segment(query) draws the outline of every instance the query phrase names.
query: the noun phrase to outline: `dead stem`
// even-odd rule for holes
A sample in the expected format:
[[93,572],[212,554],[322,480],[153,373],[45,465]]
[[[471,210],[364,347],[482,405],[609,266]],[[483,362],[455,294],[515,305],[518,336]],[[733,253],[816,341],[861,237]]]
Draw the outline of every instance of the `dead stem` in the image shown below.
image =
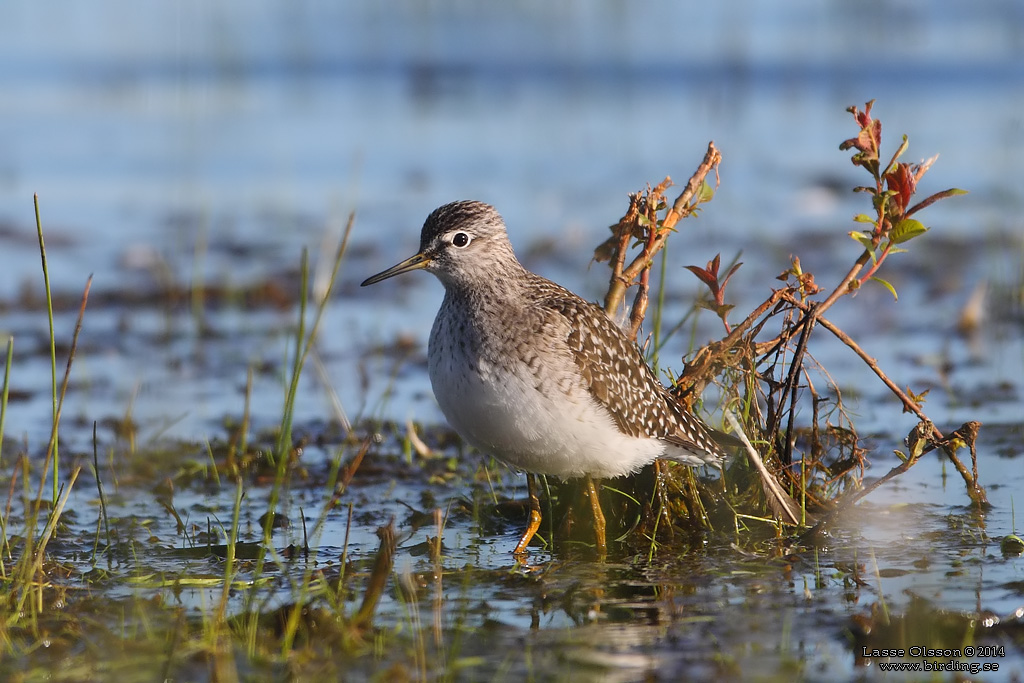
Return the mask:
[[725,414],[727,420],[742,443],[750,461],[754,466],[762,482],[767,503],[775,517],[786,523],[798,526],[803,525],[808,515],[793,498],[781,488],[777,481],[768,470],[763,461],[746,436],[738,419],[731,411],[727,410]]
[[[868,355],[860,345],[847,334],[827,319],[823,317],[811,306],[786,295],[787,302],[806,312],[805,319],[796,324],[806,324],[811,316],[853,351],[903,404],[905,412],[910,412],[930,425],[929,439],[942,448],[964,480],[970,497],[976,504],[987,504],[987,496],[983,487],[978,484],[974,443],[980,422],[967,423],[953,434],[959,435],[962,441],[971,447],[975,466],[973,475],[956,455],[953,435],[948,439],[932,424],[919,403],[915,401],[882,370],[875,359]],[[904,467],[897,466],[886,476],[886,480],[909,469],[908,465]],[[973,429],[964,431],[968,425],[976,425]],[[869,490],[874,490],[879,482],[875,482]]]
[[[881,370],[875,359],[871,357],[851,338],[843,331],[826,319],[819,317],[817,321],[856,353],[903,404],[905,412],[911,412],[931,426],[929,437],[937,446],[942,448],[964,480],[970,497],[976,504],[988,504],[987,497],[984,489],[978,482],[977,476],[975,442],[981,422],[967,422],[947,439],[930,421],[919,404],[912,399]],[[970,446],[974,465],[973,475],[956,455],[954,436],[958,436]]]
[[353,619],[353,624],[357,626],[368,626],[371,622],[378,603],[383,594],[394,563],[394,556],[397,549],[397,543],[394,526],[394,520],[390,520],[387,526],[379,527],[377,531],[380,544],[375,560],[373,569],[367,583],[366,590],[361,606]]
[[790,395],[789,417],[785,435],[786,437],[783,454],[781,461],[784,467],[788,467],[792,462],[792,451],[795,438],[794,423],[797,410],[796,406],[799,393],[799,375],[803,365],[803,358],[806,351],[808,339],[814,325],[815,317],[814,313],[816,306],[811,304],[807,322],[803,327],[796,349],[790,362],[790,372],[788,376],[781,395],[784,399],[786,395]]
[[[649,189],[646,197],[632,194],[630,207],[625,216],[612,228],[614,235],[597,249],[598,261],[610,257],[612,269],[609,287],[604,303],[605,312],[612,316],[622,306],[627,288],[635,283],[641,285],[633,308],[640,310],[631,315],[630,326],[634,339],[646,310],[647,288],[646,274],[652,265],[654,256],[662,249],[677,222],[691,213],[703,201],[699,193],[707,176],[721,161],[721,154],[710,141],[705,157],[658,226],[657,214],[658,208],[671,181],[668,177],[654,188]],[[625,267],[626,254],[632,237],[644,240],[644,249]]]
[[723,364],[726,356],[731,353],[744,337],[754,338],[754,334],[747,335],[756,321],[779,302],[790,290],[786,288],[773,291],[771,295],[755,309],[722,340],[714,342],[699,350],[693,360],[685,364],[684,369],[677,381],[673,391],[678,397],[697,396],[701,393],[710,380],[713,368]]

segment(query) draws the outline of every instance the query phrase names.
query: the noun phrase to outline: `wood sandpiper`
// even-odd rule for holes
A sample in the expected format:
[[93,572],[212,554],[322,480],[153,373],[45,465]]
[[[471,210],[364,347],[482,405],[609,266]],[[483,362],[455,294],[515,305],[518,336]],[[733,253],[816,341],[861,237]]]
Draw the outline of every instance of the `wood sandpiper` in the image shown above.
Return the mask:
[[651,372],[635,343],[599,307],[521,266],[514,253],[502,218],[492,206],[478,201],[458,201],[435,209],[423,223],[419,253],[362,282],[363,287],[412,270],[426,269],[443,283],[446,292],[428,340],[428,370],[436,400],[451,426],[472,446],[526,472],[530,498],[530,524],[513,552],[523,556],[542,519],[533,473],[567,478],[585,477],[594,513],[598,550],[603,552],[605,524],[593,479],[627,475],[660,458],[695,466],[720,464],[725,456],[710,427],[684,409]]

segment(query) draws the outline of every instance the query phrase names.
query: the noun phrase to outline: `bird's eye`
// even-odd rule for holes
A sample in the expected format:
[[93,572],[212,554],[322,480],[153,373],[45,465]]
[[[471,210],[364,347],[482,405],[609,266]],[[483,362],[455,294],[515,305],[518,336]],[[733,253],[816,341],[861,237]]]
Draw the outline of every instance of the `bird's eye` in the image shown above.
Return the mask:
[[457,232],[451,237],[451,242],[454,246],[458,248],[462,248],[466,247],[470,243],[471,239],[467,233],[463,232]]

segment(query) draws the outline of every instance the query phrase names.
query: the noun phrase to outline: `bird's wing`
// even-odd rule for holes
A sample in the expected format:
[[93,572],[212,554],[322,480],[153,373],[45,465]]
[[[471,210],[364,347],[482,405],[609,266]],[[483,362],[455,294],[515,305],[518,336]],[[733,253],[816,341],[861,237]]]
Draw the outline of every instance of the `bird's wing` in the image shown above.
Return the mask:
[[618,427],[631,436],[652,436],[698,456],[708,454],[713,461],[725,455],[711,436],[709,428],[682,408],[671,396],[650,370],[637,347],[600,308],[567,292],[565,296],[553,296],[545,301],[545,308],[565,319],[569,331],[566,342],[579,370],[583,382],[598,403],[605,407]]

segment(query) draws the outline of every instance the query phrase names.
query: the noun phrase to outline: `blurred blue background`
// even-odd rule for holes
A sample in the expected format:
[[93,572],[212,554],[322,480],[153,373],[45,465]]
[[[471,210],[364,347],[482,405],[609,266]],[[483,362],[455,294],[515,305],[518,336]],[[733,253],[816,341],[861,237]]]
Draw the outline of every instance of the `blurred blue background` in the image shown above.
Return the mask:
[[[429,209],[452,198],[475,197],[494,202],[518,231],[576,225],[591,230],[622,214],[625,194],[668,174],[685,181],[712,138],[724,153],[722,194],[704,223],[722,231],[771,233],[847,222],[850,213],[828,189],[858,178],[836,145],[854,131],[845,107],[874,99],[892,146],[903,132],[911,134],[911,160],[942,153],[926,190],[965,185],[975,193],[943,212],[960,212],[955,230],[1018,227],[1024,135],[1024,6],[1013,0],[974,3],[949,1],[744,3],[603,2],[204,2],[146,3],[7,0],[0,9],[0,221],[31,228],[31,194],[41,193],[46,223],[72,232],[95,269],[133,243],[173,244],[171,215],[208,215],[212,230],[233,230],[244,239],[286,241],[288,231],[259,216],[300,214],[320,218],[334,211],[360,210],[360,237],[381,230],[408,244]],[[0,256],[5,288],[24,265],[7,247]]]

